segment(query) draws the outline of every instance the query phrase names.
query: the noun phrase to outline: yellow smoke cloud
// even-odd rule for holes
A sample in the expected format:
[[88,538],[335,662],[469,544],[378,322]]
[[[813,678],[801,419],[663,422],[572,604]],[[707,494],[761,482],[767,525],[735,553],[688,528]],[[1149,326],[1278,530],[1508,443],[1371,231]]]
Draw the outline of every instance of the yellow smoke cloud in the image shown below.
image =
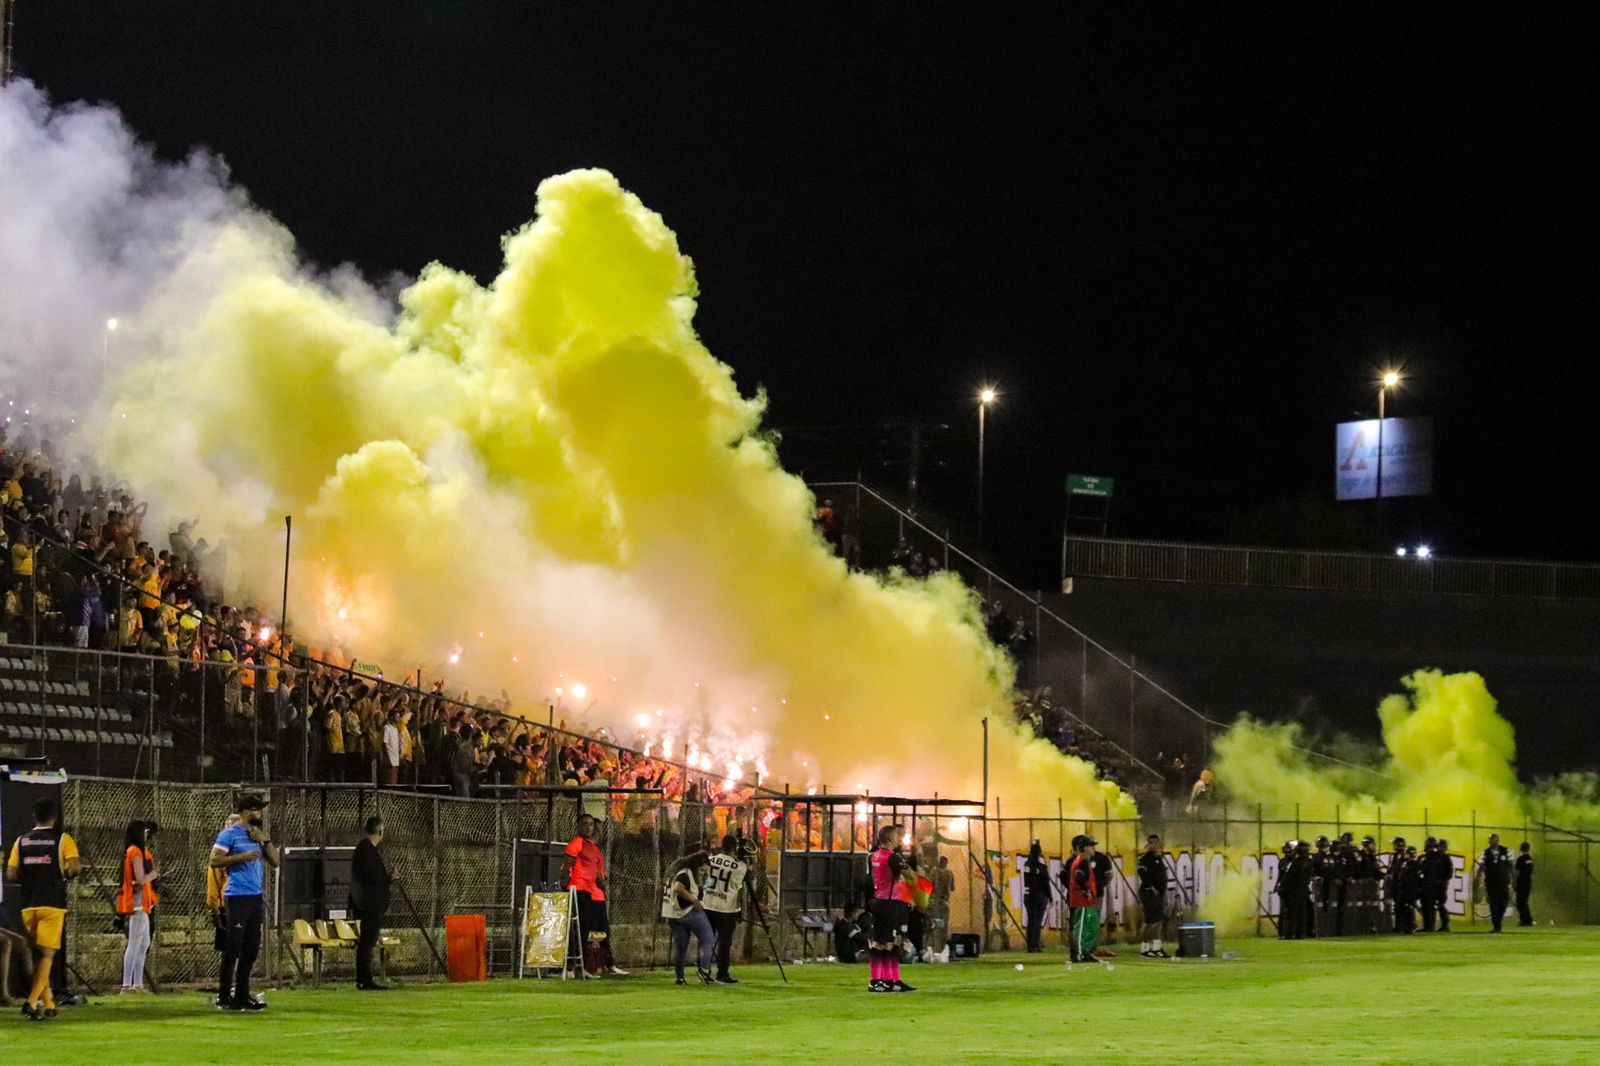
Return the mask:
[[505,268],[489,287],[435,263],[401,295],[397,322],[386,323],[369,298],[297,276],[280,230],[230,226],[193,253],[153,302],[183,307],[182,287],[205,278],[205,309],[148,338],[158,353],[124,377],[98,457],[176,516],[198,515],[232,534],[242,590],[273,604],[281,574],[272,539],[286,513],[296,520],[290,611],[298,630],[387,663],[394,674],[461,656],[456,674],[476,692],[504,688],[531,703],[582,682],[592,715],[627,738],[642,715],[656,738],[750,762],[762,752],[777,779],[887,792],[978,792],[980,718],[991,718],[993,789],[1015,813],[1053,814],[1058,794],[1074,816],[1131,815],[1132,801],[1088,769],[1010,726],[1011,664],[983,637],[974,596],[953,577],[884,580],[848,572],[812,529],[813,498],[800,480],[783,472],[760,426],[765,399],[745,397],[694,333],[695,273],[666,224],[606,172],[585,169],[540,184],[537,219],[505,240]]
[[1331,820],[1335,814],[1349,824],[1406,821],[1465,824],[1475,816],[1480,824],[1520,824],[1527,809],[1516,774],[1514,732],[1479,674],[1420,670],[1401,680],[1408,692],[1385,697],[1378,707],[1387,757],[1374,773],[1312,761],[1297,747],[1302,737],[1293,724],[1266,724],[1244,717],[1215,743],[1217,777],[1230,798],[1281,815],[1298,805],[1304,818]]

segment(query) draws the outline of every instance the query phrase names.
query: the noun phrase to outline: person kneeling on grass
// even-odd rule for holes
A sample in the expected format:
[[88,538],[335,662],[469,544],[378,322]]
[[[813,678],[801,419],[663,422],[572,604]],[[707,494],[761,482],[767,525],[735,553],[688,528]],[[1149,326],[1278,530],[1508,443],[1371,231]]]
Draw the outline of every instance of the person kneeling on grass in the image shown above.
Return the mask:
[[698,950],[698,974],[704,984],[715,984],[711,968],[716,937],[700,900],[699,885],[703,882],[708,865],[708,853],[701,851],[679,860],[669,871],[669,878],[664,889],[661,916],[669,920],[672,939],[670,957],[678,986],[687,984],[684,969],[690,935],[696,937]]
[[1069,910],[1069,961],[1074,962],[1086,962],[1093,958],[1099,935],[1100,889],[1094,863],[1096,841],[1088,835],[1078,835],[1073,841],[1075,855],[1062,877],[1067,891]]

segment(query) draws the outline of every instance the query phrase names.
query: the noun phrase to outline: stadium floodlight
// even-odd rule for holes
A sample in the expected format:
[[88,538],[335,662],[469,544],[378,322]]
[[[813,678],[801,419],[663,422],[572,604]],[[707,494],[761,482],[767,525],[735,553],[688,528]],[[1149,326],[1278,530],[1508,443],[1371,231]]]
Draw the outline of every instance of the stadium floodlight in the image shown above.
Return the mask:
[[1430,546],[1426,545],[1419,545],[1416,550],[1416,558],[1426,560],[1431,558],[1432,550]]
[[1401,377],[1397,371],[1393,370],[1388,370],[1382,376],[1382,385],[1386,388],[1391,388],[1395,387],[1400,383]]
[[981,548],[983,535],[985,456],[986,414],[989,407],[997,401],[998,393],[994,387],[985,385],[978,391],[979,411],[978,470],[977,514],[978,520],[978,543]]
[[1399,557],[1406,557],[1408,553],[1408,548],[1404,545],[1399,545],[1395,550],[1395,554]]
[[112,317],[107,319],[105,324],[105,328],[108,332],[117,330],[119,326],[119,319]]
[[571,693],[574,698],[579,700],[584,699],[587,695],[587,687],[581,683],[574,683],[571,687]]

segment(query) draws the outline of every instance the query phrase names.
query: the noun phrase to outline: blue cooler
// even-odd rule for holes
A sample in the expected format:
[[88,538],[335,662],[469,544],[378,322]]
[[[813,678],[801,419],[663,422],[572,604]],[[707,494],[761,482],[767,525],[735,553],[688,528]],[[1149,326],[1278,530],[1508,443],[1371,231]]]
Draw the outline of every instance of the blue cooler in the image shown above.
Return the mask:
[[1179,957],[1212,957],[1215,953],[1215,930],[1213,922],[1185,922],[1179,926],[1179,948],[1177,953]]

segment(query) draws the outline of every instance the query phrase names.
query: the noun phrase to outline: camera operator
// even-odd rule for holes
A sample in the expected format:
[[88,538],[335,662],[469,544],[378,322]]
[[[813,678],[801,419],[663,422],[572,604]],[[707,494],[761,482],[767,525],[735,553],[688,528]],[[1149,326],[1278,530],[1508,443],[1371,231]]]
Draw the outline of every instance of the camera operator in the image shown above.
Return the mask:
[[701,899],[715,934],[716,983],[733,985],[739,982],[730,973],[732,947],[746,898],[746,889],[753,874],[748,860],[754,853],[740,850],[741,841],[730,833],[722,838],[720,851],[710,854],[701,888]]
[[698,948],[697,971],[703,983],[708,985],[716,983],[711,970],[714,950],[714,934],[700,898],[700,885],[708,868],[708,855],[703,851],[681,858],[669,871],[669,878],[664,888],[661,916],[669,920],[672,934],[670,960],[675,972],[675,984],[687,985],[684,970],[690,934],[696,938]]

